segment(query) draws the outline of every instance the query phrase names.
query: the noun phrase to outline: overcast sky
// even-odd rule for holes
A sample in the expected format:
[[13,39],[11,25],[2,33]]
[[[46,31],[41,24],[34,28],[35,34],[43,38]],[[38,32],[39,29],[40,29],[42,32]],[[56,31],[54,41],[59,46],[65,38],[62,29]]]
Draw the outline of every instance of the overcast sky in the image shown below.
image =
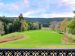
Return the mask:
[[73,11],[75,8],[75,0],[0,0],[0,16],[17,16],[21,13],[23,13],[23,16],[28,17],[43,17],[47,18],[52,17],[72,17],[73,15]]

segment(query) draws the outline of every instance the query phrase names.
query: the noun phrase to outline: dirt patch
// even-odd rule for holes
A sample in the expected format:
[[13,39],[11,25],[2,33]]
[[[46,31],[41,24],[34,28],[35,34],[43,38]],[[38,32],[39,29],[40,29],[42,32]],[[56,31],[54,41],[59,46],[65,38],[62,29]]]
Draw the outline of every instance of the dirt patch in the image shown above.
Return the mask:
[[25,36],[21,34],[16,34],[18,35],[9,36],[11,37],[0,38],[0,43],[5,43],[6,42],[18,40],[24,38],[25,38]]
[[71,41],[71,38],[70,38],[66,36],[65,35],[63,39],[66,43],[67,42]]
[[67,44],[75,44],[75,42],[73,42],[73,39],[72,39],[66,35],[63,35],[65,36],[61,39],[62,41],[62,43]]

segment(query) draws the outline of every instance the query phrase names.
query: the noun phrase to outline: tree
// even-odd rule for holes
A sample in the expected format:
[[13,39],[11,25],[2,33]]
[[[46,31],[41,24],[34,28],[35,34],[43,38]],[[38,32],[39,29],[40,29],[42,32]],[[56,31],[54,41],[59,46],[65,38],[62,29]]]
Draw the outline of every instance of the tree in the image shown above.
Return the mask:
[[24,30],[23,25],[24,27],[24,20],[23,22],[24,19],[22,14],[20,14],[19,17],[19,23],[20,31],[23,31]]
[[12,33],[14,28],[13,27],[12,23],[9,23],[7,26],[7,33]]
[[39,29],[39,23],[37,22],[33,23],[32,22],[32,26],[33,30]]
[[4,28],[3,22],[0,21],[0,35],[4,34],[5,33]]
[[68,27],[68,32],[72,34],[75,34],[75,19],[73,19],[69,22]]
[[52,21],[50,24],[50,29],[52,30],[56,30],[55,27],[56,29],[56,25],[59,23],[56,21]]
[[23,31],[28,30],[29,26],[27,22],[25,20],[21,20],[21,31]]
[[42,24],[40,22],[39,24],[39,29],[43,28],[42,27]]
[[65,19],[61,22],[60,23],[60,31],[65,32],[66,32],[67,24],[68,21],[67,18],[63,18]]
[[21,28],[20,21],[18,19],[14,21],[12,27],[13,28],[12,31],[14,32],[18,32],[22,29],[19,28]]
[[60,31],[60,22],[57,22],[55,25],[55,29],[56,31]]
[[28,24],[24,19],[22,14],[20,14],[19,19],[19,21],[20,31],[28,30],[28,26],[29,28]]
[[22,13],[19,15],[19,21],[24,20]]

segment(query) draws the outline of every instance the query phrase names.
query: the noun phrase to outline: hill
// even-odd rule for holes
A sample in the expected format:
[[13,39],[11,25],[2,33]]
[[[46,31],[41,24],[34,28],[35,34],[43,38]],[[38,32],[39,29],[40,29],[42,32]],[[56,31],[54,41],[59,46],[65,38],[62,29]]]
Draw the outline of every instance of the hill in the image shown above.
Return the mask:
[[[30,18],[24,17],[25,20],[32,22],[38,22],[44,24],[48,24],[53,21],[61,21],[65,18],[63,17],[51,18]],[[18,19],[18,17],[2,17],[4,18],[0,17],[0,20],[5,21],[12,22],[14,20]],[[67,17],[69,21],[70,20],[73,18]]]
[[[57,18],[25,18],[25,20],[32,22],[39,22],[44,24],[48,24],[53,21],[61,21],[65,18],[63,17],[59,17]],[[70,20],[73,18],[67,17],[69,21]]]

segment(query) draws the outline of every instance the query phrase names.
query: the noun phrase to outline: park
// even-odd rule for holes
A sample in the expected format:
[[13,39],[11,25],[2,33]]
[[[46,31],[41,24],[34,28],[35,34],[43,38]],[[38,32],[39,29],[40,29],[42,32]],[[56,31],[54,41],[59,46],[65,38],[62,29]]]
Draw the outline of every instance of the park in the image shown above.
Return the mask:
[[[65,18],[61,21],[57,22],[56,21],[52,21],[52,23],[48,26],[50,27],[46,27],[46,26],[45,24],[43,28],[42,24],[35,22],[36,23],[31,22],[33,23],[29,22],[25,22],[27,21],[23,19],[23,15],[21,14],[20,13],[19,20],[18,18],[15,22],[13,19],[13,22],[10,21],[6,22],[8,21],[0,20],[4,22],[4,25],[2,25],[1,24],[0,30],[1,28],[0,33],[1,33],[0,40],[0,48],[75,48],[75,20],[73,17],[72,19],[68,21],[67,18]],[[4,29],[1,27],[5,27]],[[10,22],[12,23],[10,24],[9,22]],[[5,26],[6,26],[8,27],[6,28]],[[2,22],[0,23],[2,24]],[[3,31],[4,30],[6,31]]]

